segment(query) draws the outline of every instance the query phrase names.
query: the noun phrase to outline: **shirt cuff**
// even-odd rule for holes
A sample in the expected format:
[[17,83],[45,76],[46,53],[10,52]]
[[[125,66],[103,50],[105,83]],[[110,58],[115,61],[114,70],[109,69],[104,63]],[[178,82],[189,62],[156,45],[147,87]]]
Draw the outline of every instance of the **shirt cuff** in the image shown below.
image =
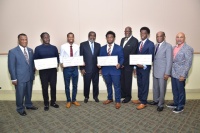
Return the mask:
[[16,79],[14,80],[11,81],[14,82],[18,80]]
[[135,69],[136,69],[136,66],[132,67]]
[[146,65],[143,65],[143,66],[144,71],[147,67]]

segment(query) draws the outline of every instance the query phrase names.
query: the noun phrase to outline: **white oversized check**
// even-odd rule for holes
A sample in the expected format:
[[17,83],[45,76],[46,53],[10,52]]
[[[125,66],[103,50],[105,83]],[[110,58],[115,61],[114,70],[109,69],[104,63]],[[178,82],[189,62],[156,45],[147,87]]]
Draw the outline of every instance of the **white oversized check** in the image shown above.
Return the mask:
[[39,59],[34,60],[35,66],[37,70],[41,70],[53,68],[57,68],[58,66],[57,58],[55,57],[51,58]]
[[99,56],[98,58],[97,56],[97,61],[98,63],[97,64],[101,66],[116,66],[118,63],[118,57],[116,56]]
[[147,65],[152,65],[152,55],[150,54],[148,55],[130,55],[129,61],[130,65],[135,65],[140,64],[144,65],[142,64]]
[[63,67],[79,66],[83,66],[84,65],[83,56],[79,56],[75,57],[67,57],[63,58]]

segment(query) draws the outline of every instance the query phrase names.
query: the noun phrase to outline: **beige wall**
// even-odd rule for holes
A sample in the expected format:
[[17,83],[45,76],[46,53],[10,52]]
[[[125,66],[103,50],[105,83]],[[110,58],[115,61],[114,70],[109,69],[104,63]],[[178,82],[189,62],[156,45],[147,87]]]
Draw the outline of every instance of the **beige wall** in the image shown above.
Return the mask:
[[75,34],[77,44],[87,39],[87,35],[90,30],[96,31],[97,35],[97,41],[101,43],[102,45],[105,44],[105,35],[108,30],[113,30],[117,34],[116,43],[120,44],[120,40],[123,36],[123,31],[126,26],[131,26],[133,29],[133,35],[139,38],[139,29],[143,26],[148,26],[151,30],[151,35],[150,39],[155,42],[155,36],[156,32],[162,30],[166,32],[168,42],[174,45],[176,32],[182,31],[186,33],[187,43],[195,49],[195,52],[200,52],[199,38],[200,32],[200,0],[56,0],[0,0],[0,53],[7,53],[9,49],[10,49],[17,45],[17,35],[22,32],[27,34],[29,38],[29,46],[34,49],[37,45],[41,44],[39,35],[45,31],[49,32],[51,36],[51,43],[55,45],[60,49],[60,45],[66,42],[66,34],[71,31]]
[[[200,54],[194,54],[193,64],[191,69],[190,72],[189,77],[187,81],[186,87],[186,91],[189,90],[193,91],[194,90],[200,92],[199,72],[200,64]],[[2,87],[2,90],[14,90],[14,87],[11,85],[10,76],[8,72],[7,61],[7,55],[1,55],[0,58],[1,63],[0,76],[0,87]],[[64,90],[64,85],[63,74],[60,68],[58,69],[57,86],[57,90]],[[41,86],[39,77],[38,72],[36,74],[34,83],[33,88],[34,92],[36,90],[41,90]],[[100,92],[106,92],[106,87],[104,82],[102,76],[100,76],[99,86]],[[79,92],[83,92],[83,79],[80,73],[79,72],[78,90]],[[137,87],[136,78],[133,78],[133,85],[132,87],[133,91],[137,91]],[[169,80],[167,88],[168,91],[171,91],[171,84],[170,80]],[[150,90],[152,90],[152,74],[151,72],[150,81]],[[91,89],[92,91],[92,88]]]

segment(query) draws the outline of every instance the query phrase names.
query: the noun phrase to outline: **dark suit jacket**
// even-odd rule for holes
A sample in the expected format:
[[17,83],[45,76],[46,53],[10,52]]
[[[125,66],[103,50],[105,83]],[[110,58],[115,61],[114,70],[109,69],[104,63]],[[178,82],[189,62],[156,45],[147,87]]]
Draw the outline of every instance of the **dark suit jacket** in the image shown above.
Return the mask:
[[[145,42],[141,52],[139,50],[140,44],[141,42],[138,43],[137,55],[138,54],[151,54],[152,56],[152,62],[154,59],[154,53],[155,47],[153,42],[148,39],[147,38],[146,42]],[[146,69],[151,69],[151,66],[149,65],[148,64]]]
[[34,67],[33,54],[33,50],[29,48],[26,49],[28,49],[29,59],[29,65],[27,62],[24,55],[19,46],[18,46],[14,48],[9,51],[8,58],[8,67],[11,78],[11,80],[16,80],[17,78],[17,82],[27,82],[31,80],[34,80]]
[[[133,54],[137,54],[138,42],[138,40],[134,37],[132,36],[125,45],[123,49],[124,55],[124,60],[123,67],[124,65],[126,69],[133,69],[133,66],[129,65],[129,55]],[[125,38],[122,38],[121,41],[120,46],[123,47],[124,42]]]
[[84,56],[83,57],[85,64],[85,66],[81,66],[80,68],[81,70],[85,69],[86,73],[97,72],[99,71],[99,68],[97,66],[97,56],[99,56],[100,50],[101,47],[99,43],[94,42],[94,53],[93,55],[90,47],[89,41],[84,41],[86,42],[82,42],[80,45],[80,56]]
[[[124,60],[123,48],[120,46],[116,44],[115,43],[112,51],[111,56],[118,56],[118,62],[121,66],[123,64]],[[102,75],[109,75],[107,74],[114,75],[119,75],[121,74],[121,70],[120,69],[116,69],[116,66],[102,66]],[[100,55],[101,56],[108,56],[107,49],[107,45],[106,45],[102,47],[101,46]]]

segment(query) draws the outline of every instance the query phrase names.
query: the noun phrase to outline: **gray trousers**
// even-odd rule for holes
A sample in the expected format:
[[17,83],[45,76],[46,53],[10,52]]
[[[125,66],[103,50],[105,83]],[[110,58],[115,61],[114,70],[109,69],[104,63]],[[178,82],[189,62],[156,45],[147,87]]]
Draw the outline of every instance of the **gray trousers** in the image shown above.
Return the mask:
[[[21,113],[23,112],[25,108],[24,105],[25,104],[26,107],[32,107],[31,96],[32,98],[32,87],[33,81],[31,80],[32,81],[24,82],[17,82],[17,85],[15,86],[16,92],[16,100],[17,112]],[[25,103],[24,103],[24,99],[25,99]]]
[[166,92],[167,81],[163,79],[165,78],[157,78],[153,77],[153,100],[156,102],[158,102],[158,106],[161,107],[165,106],[164,105],[164,101]]

